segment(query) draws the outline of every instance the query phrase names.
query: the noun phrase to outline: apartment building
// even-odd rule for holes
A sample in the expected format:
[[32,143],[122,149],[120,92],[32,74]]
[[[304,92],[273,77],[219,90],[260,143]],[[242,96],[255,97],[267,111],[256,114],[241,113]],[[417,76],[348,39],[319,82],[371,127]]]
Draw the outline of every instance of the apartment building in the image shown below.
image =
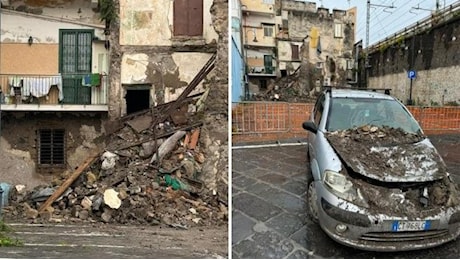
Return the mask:
[[[218,35],[213,29],[210,10],[213,0],[106,1],[88,0],[71,0],[67,1],[2,1],[1,13],[0,74],[1,95],[0,104],[0,143],[10,151],[19,151],[34,161],[37,173],[55,173],[75,169],[85,160],[90,152],[104,146],[104,134],[111,131],[109,122],[159,104],[175,100],[215,52]],[[111,8],[115,15],[104,20],[102,8]],[[201,85],[196,88],[195,93],[204,91]]]
[[276,43],[275,36],[276,32],[275,15],[275,0],[241,0],[241,7],[243,15],[242,24],[242,28],[244,52],[244,56],[246,71],[246,87],[249,95],[265,89],[269,83],[270,79],[274,79],[277,75],[276,60]]
[[353,78],[354,59],[352,54],[355,39],[356,17],[356,7],[346,10],[331,10],[323,7],[319,7],[313,2],[288,0],[278,0],[274,1],[264,0],[250,1],[242,1],[243,11],[243,31],[249,95],[265,91],[271,79],[274,79],[294,74],[299,72],[299,81],[305,88],[306,93],[324,85],[334,85],[343,86]]

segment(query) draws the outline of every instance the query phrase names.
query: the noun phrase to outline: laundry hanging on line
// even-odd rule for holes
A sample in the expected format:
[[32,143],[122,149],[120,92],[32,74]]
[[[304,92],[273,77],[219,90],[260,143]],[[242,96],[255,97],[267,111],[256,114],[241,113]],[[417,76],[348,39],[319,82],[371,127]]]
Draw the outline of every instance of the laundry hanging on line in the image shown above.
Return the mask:
[[101,85],[101,81],[102,75],[97,73],[91,73],[93,74],[89,74],[82,77],[82,86],[93,87],[98,87]]

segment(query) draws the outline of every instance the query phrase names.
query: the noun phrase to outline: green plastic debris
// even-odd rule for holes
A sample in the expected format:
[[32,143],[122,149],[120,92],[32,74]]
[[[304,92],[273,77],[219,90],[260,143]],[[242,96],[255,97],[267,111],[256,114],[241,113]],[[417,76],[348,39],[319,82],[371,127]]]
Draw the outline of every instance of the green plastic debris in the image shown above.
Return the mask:
[[174,178],[173,178],[169,175],[165,175],[164,177],[166,186],[170,186],[174,189],[172,190],[182,190],[181,182],[178,180]]

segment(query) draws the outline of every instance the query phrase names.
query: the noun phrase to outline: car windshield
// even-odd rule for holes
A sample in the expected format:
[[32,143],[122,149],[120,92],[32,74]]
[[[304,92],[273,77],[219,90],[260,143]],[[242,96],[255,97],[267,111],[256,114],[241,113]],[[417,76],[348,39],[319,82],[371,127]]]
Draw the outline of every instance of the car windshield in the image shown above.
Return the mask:
[[400,128],[406,132],[410,133],[419,134],[421,133],[419,125],[416,121],[404,108],[400,103],[394,100],[369,98],[332,98],[330,106],[330,111],[326,127],[328,131],[344,130],[366,125],[372,125],[381,127],[386,126],[396,128]]

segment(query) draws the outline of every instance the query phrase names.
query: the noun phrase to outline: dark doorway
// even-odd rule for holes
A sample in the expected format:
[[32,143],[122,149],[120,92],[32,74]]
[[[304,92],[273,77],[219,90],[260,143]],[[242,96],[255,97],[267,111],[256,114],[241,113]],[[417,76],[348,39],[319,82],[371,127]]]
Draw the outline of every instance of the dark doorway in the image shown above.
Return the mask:
[[131,114],[140,111],[144,110],[149,109],[150,105],[150,89],[127,89],[127,92],[125,97],[126,101],[127,110],[127,114]]

